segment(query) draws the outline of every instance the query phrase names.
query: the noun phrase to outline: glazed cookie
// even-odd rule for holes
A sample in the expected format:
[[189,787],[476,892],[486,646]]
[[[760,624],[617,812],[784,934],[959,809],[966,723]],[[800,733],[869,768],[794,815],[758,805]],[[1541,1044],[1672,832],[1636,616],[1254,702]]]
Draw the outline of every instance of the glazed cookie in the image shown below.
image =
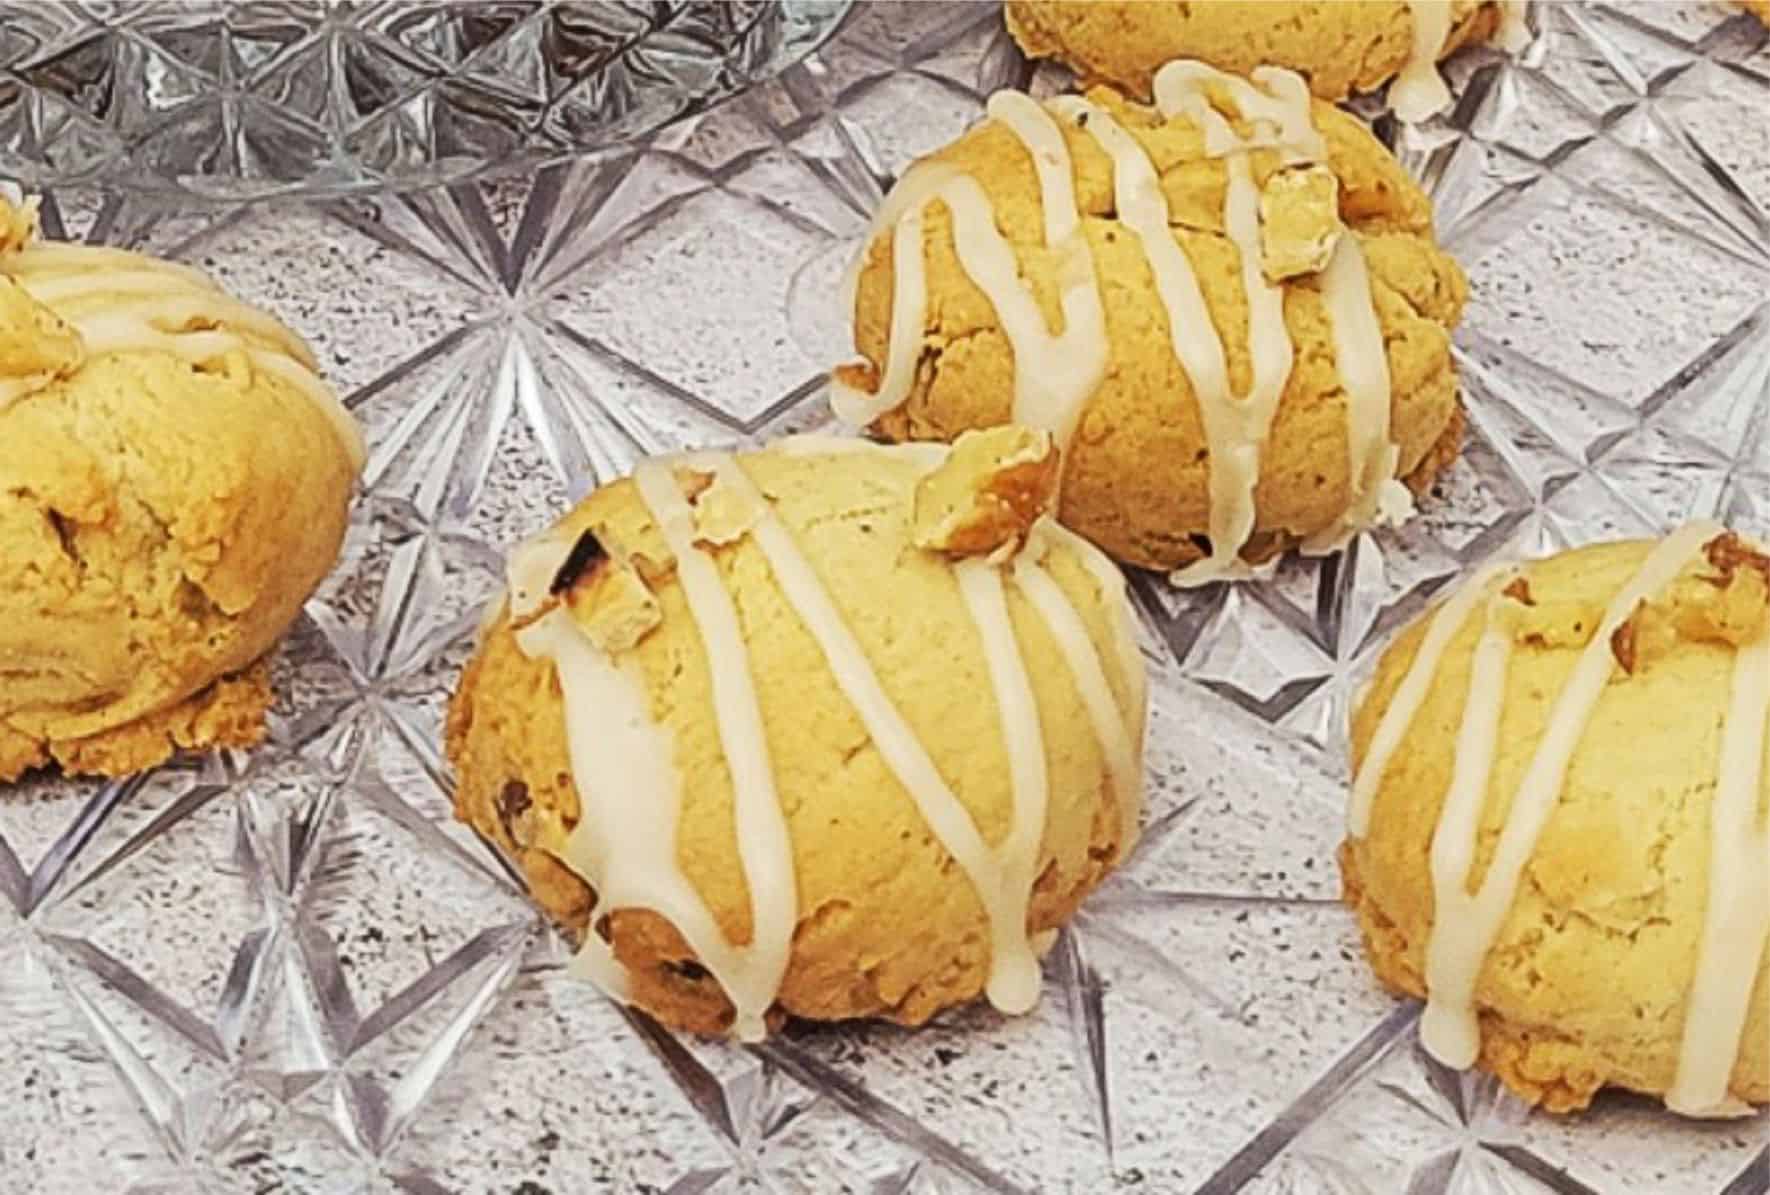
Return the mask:
[[837,415],[891,440],[948,440],[963,430],[1014,421],[1051,430],[1066,451],[1060,519],[1126,563],[1179,571],[1181,584],[1242,577],[1290,544],[1328,553],[1371,524],[1397,520],[1458,450],[1462,422],[1449,340],[1468,290],[1462,270],[1433,243],[1430,201],[1358,121],[1311,97],[1297,74],[1267,68],[1251,81],[1180,61],[1160,71],[1153,110],[1106,89],[1040,103],[1013,91],[991,97],[989,119],[952,145],[912,166],[886,200],[849,279],[858,362],[833,371]]
[[743,455],[705,454],[640,463],[633,477],[599,489],[549,533],[513,554],[508,585],[451,707],[446,749],[458,772],[457,813],[519,862],[537,902],[581,943],[580,964],[594,980],[674,1027],[757,1039],[786,1015],[820,1019],[882,1017],[912,1026],[983,991],[1003,1011],[1026,1011],[1039,995],[1038,951],[1128,849],[1137,833],[1145,694],[1122,578],[1104,556],[1042,516],[1057,472],[1049,435],[1004,427],[944,446],[886,447],[853,440],[795,439]]
[[178,747],[249,745],[261,737],[270,694],[261,660],[336,558],[362,450],[356,427],[321,379],[306,345],[274,319],[223,294],[196,269],[114,249],[35,240],[35,206],[0,196],[0,781],[53,762],[69,773],[119,775],[154,766]]
[[1148,99],[1156,71],[1171,59],[1190,58],[1243,75],[1262,65],[1299,71],[1317,97],[1335,102],[1395,80],[1388,99],[1402,119],[1419,120],[1448,106],[1451,98],[1436,64],[1465,44],[1492,39],[1515,51],[1529,42],[1524,0],[1197,0],[1007,0],[1004,16],[1012,36],[1029,57],[1055,59],[1074,69],[1086,82],[1107,83]]
[[1557,1112],[1582,1108],[1606,1085],[1663,1096],[1669,1108],[1690,1116],[1729,1116],[1770,1101],[1770,759],[1770,555],[1718,526],[1698,523],[1657,542],[1610,543],[1479,573],[1390,647],[1352,723],[1356,779],[1341,870],[1377,975],[1390,989],[1429,1000],[1420,1029],[1425,1047],[1448,1066],[1487,1068],[1524,1099]]

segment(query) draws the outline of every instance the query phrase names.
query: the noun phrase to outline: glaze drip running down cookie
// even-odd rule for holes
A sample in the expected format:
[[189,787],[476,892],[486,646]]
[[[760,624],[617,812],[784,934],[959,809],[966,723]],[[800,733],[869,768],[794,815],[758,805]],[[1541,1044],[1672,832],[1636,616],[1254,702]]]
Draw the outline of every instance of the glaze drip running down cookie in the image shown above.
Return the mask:
[[677,1027],[756,1040],[784,1015],[824,1019],[881,1016],[912,1025],[983,992],[1003,1012],[1023,1013],[1038,1000],[1040,947],[1136,839],[1140,802],[1145,683],[1121,576],[1101,554],[1045,517],[1058,462],[1050,436],[1019,427],[969,435],[953,448],[797,438],[751,454],[700,453],[640,463],[631,478],[600,489],[552,531],[512,554],[508,587],[452,705],[447,747],[459,773],[457,813],[518,859],[538,902],[580,939],[580,967],[606,990]]
[[1391,83],[1388,100],[1403,120],[1420,121],[1448,107],[1451,97],[1437,64],[1463,45],[1489,40],[1514,53],[1530,43],[1525,0],[1209,0],[1173,4],[1162,0],[1008,0],[1003,9],[1010,34],[1031,58],[1054,58],[1075,70],[1088,83],[1106,83],[1148,99],[1153,78],[1163,63],[1180,58],[1196,59],[1242,75],[1265,65],[1298,71],[1318,98],[1335,101]]
[[1524,1098],[1559,1112],[1582,1107],[1606,1084],[1662,1095],[1671,1110],[1697,1117],[1742,1115],[1770,1098],[1770,727],[1770,555],[1719,525],[1694,522],[1656,543],[1608,543],[1525,565],[1497,564],[1480,571],[1390,649],[1354,722],[1355,776],[1342,871],[1378,974],[1388,986],[1428,999],[1420,1034],[1426,1049],[1447,1066],[1489,1068]]
[[1407,517],[1413,497],[1455,454],[1462,424],[1448,339],[1467,292],[1461,270],[1431,243],[1430,204],[1366,129],[1311,96],[1296,73],[1261,68],[1248,80],[1183,60],[1157,72],[1154,111],[1106,90],[1041,103],[1014,91],[991,97],[987,121],[952,146],[912,166],[884,202],[848,282],[860,362],[833,372],[834,407],[840,418],[895,440],[949,439],[963,429],[1011,421],[1048,430],[1066,452],[1060,518],[1125,562],[1174,569],[1181,585],[1247,577],[1285,546],[1331,553],[1361,530]]
[[229,297],[198,270],[129,251],[37,239],[35,204],[0,193],[0,563],[0,781],[54,762],[67,772],[119,775],[155,765],[178,747],[247,746],[262,736],[269,692],[263,658],[337,557],[353,481],[364,457],[360,435],[299,337],[267,314]]

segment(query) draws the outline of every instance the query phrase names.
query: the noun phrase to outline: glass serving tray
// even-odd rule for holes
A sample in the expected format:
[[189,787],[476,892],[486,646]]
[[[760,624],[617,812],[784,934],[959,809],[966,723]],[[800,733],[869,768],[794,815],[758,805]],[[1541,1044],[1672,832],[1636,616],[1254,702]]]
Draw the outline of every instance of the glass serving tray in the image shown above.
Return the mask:
[[0,1191],[109,1192],[929,1195],[939,1192],[1762,1195],[1770,1185],[1770,1119],[1681,1123],[1650,1101],[1612,1095],[1574,1119],[1530,1114],[1487,1079],[1443,1071],[1416,1048],[1416,1008],[1379,991],[1337,895],[1346,771],[1341,729],[1350,693],[1392,631],[1460,571],[1490,556],[1661,529],[1700,512],[1770,535],[1770,32],[1707,2],[1534,6],[1539,39],[1517,60],[1477,50],[1451,68],[1460,104],[1426,128],[1379,127],[1436,193],[1442,235],[1474,282],[1458,345],[1470,424],[1466,449],[1418,520],[1325,561],[1291,560],[1268,582],[1182,594],[1149,577],[1136,581],[1154,686],[1147,830],[1130,865],[1090,901],[1047,960],[1047,998],[1024,1019],[968,1007],[916,1033],[881,1025],[795,1027],[758,1049],[670,1036],[562,973],[562,944],[532,914],[508,868],[452,820],[439,721],[505,549],[643,452],[755,440],[826,422],[822,369],[846,352],[831,287],[893,173],[974,121],[991,88],[1058,77],[1027,70],[988,5],[866,5],[824,49],[735,101],[641,144],[503,181],[320,202],[179,206],[140,192],[53,185],[45,210],[52,232],[146,246],[201,265],[305,331],[367,427],[374,451],[344,557],[276,659],[280,696],[271,743],[251,754],[185,760],[124,784],[35,781],[0,796]]
[[0,171],[37,184],[92,183],[194,199],[241,199],[275,194],[316,196],[454,182],[629,142],[771,77],[821,43],[838,27],[852,0],[255,0],[0,0]]

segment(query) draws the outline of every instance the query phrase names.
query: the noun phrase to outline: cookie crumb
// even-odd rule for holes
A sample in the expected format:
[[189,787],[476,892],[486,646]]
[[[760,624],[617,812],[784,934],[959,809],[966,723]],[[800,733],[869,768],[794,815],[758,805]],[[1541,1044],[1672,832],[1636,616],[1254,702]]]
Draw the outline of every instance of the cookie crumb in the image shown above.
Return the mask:
[[663,621],[662,609],[651,589],[632,566],[605,554],[563,594],[562,599],[573,620],[600,651],[612,654],[631,649]]
[[1276,282],[1324,270],[1345,228],[1339,214],[1339,180],[1326,166],[1318,164],[1277,170],[1267,178],[1260,193],[1260,217],[1263,269],[1269,281]]
[[672,477],[690,505],[696,505],[705,491],[712,487],[715,481],[715,475],[708,471],[686,467],[677,467],[672,470]]
[[946,461],[920,481],[916,490],[912,539],[916,546],[956,556],[987,556],[999,550],[1022,545],[1036,520],[1048,512],[1054,500],[1059,471],[1059,454],[1050,432],[1011,425],[965,433],[957,439]]
[[763,515],[763,509],[753,496],[721,482],[715,481],[703,488],[694,506],[695,544],[705,547],[726,546],[737,542],[750,532]]
[[1610,642],[1613,655],[1624,673],[1632,676],[1635,672],[1638,662],[1638,624],[1644,603],[1638,603],[1635,609],[1612,633]]
[[575,586],[582,575],[608,559],[608,553],[592,529],[586,529],[577,539],[564,560],[556,571],[548,587],[548,593],[556,597],[564,594]]
[[1728,531],[1704,544],[1704,557],[1718,571],[1717,584],[1724,587],[1730,583],[1741,568],[1749,569],[1759,574],[1766,583],[1770,585],[1770,556],[1754,548],[1736,532]]

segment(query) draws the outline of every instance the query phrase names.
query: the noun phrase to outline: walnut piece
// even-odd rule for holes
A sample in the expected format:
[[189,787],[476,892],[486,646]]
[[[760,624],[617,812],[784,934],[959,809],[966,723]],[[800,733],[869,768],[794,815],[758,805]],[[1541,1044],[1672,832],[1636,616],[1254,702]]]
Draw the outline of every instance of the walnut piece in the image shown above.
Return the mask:
[[685,498],[691,505],[697,502],[701,494],[714,484],[715,475],[709,471],[684,467],[672,468],[672,476]]
[[1527,578],[1521,575],[1512,580],[1501,592],[1504,596],[1524,606],[1532,606],[1536,604]]
[[1704,547],[1705,558],[1719,573],[1723,587],[1734,580],[1740,569],[1751,569],[1770,587],[1770,555],[1758,549],[1734,531],[1728,531],[1709,541]]
[[1268,177],[1260,192],[1260,209],[1262,244],[1262,265],[1267,278],[1274,283],[1324,269],[1340,237],[1346,232],[1338,211],[1338,179],[1327,167],[1319,164],[1278,170]]
[[[598,542],[594,552],[584,552],[587,563],[567,576],[567,567],[575,563],[572,556],[561,569],[554,587],[575,622],[598,650],[611,654],[631,649],[662,622],[662,609],[654,594],[631,562],[611,556]],[[577,544],[595,540],[594,532],[584,531]]]
[[725,546],[741,540],[760,520],[765,511],[753,496],[716,480],[693,499],[696,544],[704,546]]
[[1716,571],[1712,574],[1688,573],[1677,580],[1661,602],[1666,620],[1681,637],[1700,642],[1723,642],[1736,647],[1754,639],[1770,620],[1770,557],[1737,534],[1729,532],[1710,541],[1704,550],[1707,564]]
[[519,549],[511,564],[511,627],[519,632],[563,605],[596,648],[610,654],[630,649],[663,621],[661,605],[633,562],[612,553],[593,529],[586,529],[569,542],[552,534]]
[[921,480],[916,489],[912,538],[916,546],[954,556],[988,556],[1000,550],[1021,547],[1034,523],[1051,509],[1059,477],[1059,454],[1050,432],[1009,425],[961,434],[945,462]]
[[1617,626],[1611,635],[1610,646],[1617,663],[1625,673],[1632,676],[1635,672],[1639,659],[1638,635],[1642,606],[1638,604],[1635,611]]

